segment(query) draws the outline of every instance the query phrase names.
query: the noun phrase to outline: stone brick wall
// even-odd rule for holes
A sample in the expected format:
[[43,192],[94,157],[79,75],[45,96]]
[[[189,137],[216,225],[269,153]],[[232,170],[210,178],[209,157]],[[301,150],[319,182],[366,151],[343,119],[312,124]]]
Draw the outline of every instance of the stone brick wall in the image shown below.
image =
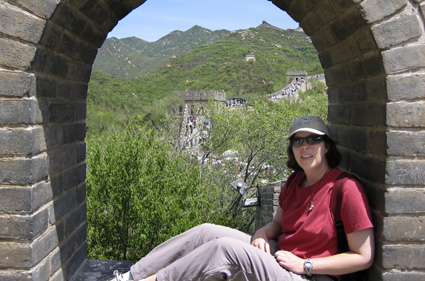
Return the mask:
[[272,220],[278,208],[279,204],[278,200],[281,189],[285,183],[285,181],[279,181],[277,182],[271,183],[264,185],[258,186],[258,201],[259,203],[257,207],[256,214],[256,227],[257,229],[262,227],[268,223]]
[[[85,128],[87,87],[93,62],[98,49],[114,25],[145,0],[1,0],[0,5],[0,252],[0,280],[69,280],[86,261],[85,148]],[[365,186],[371,205],[376,226],[376,258],[373,268],[369,271],[368,280],[403,281],[425,280],[425,267],[421,261],[425,250],[424,236],[425,196],[425,120],[424,116],[425,94],[425,53],[424,26],[425,0],[271,0],[274,4],[294,18],[311,38],[325,71],[329,97],[328,119],[332,135],[337,140],[344,155],[343,167],[357,175]]]

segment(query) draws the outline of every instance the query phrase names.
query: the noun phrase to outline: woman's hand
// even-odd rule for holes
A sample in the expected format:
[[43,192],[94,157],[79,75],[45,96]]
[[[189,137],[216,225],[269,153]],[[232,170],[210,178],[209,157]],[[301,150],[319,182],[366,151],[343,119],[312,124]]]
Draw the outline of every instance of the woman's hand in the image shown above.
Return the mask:
[[298,257],[290,252],[281,250],[280,250],[275,253],[275,257],[280,266],[284,268],[297,274],[305,274],[304,265],[304,260]]
[[252,238],[252,240],[251,245],[252,245],[265,252],[271,254],[270,249],[270,245],[269,240],[266,235],[265,231],[262,231],[262,229],[259,229],[254,235]]

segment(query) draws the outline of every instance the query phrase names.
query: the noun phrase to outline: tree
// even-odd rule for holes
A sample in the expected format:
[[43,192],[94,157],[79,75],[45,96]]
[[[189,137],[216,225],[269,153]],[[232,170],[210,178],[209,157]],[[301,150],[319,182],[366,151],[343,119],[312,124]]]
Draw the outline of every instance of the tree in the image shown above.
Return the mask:
[[136,260],[151,250],[160,243],[194,226],[204,222],[223,223],[221,210],[215,203],[214,199],[220,196],[220,192],[212,186],[205,186],[201,180],[198,166],[189,159],[173,155],[169,143],[158,137],[155,131],[142,126],[130,125],[122,134],[114,133],[96,138],[88,139],[87,210],[89,259],[125,259]]

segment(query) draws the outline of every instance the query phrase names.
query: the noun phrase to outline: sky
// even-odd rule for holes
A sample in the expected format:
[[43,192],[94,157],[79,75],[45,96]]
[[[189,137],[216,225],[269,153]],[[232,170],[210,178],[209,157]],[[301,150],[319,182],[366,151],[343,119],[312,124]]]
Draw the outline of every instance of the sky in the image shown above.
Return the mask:
[[153,42],[175,30],[185,31],[196,25],[212,30],[225,29],[231,31],[259,26],[263,20],[274,26],[284,29],[290,28],[295,30],[299,25],[287,13],[281,10],[272,3],[267,0],[147,0],[147,1],[122,19],[108,35],[108,37],[116,37],[120,39],[134,36],[147,41]]

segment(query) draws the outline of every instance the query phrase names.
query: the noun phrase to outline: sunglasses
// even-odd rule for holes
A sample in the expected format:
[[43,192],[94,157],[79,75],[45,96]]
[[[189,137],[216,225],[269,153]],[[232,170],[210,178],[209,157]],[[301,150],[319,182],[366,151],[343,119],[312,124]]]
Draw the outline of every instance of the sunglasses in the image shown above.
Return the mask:
[[324,140],[324,137],[319,135],[310,135],[312,136],[304,137],[294,137],[291,141],[292,148],[293,147],[300,147],[303,143],[305,139],[309,145],[313,145],[318,144]]

